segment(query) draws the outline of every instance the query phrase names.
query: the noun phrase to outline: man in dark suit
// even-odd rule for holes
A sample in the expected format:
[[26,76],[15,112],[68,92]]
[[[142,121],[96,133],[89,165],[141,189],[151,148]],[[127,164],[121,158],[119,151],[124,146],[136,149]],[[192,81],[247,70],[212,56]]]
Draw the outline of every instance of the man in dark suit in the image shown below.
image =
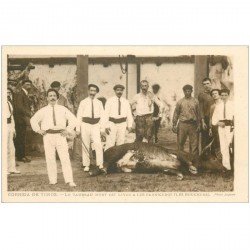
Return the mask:
[[15,145],[16,149],[16,156],[18,161],[26,162],[30,162],[31,160],[30,159],[26,157],[25,151],[26,139],[26,132],[27,128],[30,124],[31,110],[28,94],[32,86],[32,82],[29,80],[23,80],[22,84],[22,88],[18,94],[16,94],[15,107],[15,111],[16,133]]

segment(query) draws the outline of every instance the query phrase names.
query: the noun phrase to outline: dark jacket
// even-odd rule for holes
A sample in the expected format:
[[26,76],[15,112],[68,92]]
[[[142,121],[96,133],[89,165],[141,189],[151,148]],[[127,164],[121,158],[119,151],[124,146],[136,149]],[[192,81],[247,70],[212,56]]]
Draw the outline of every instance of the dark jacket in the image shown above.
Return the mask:
[[31,110],[29,97],[25,94],[25,92],[21,89],[19,93],[16,94],[15,99],[15,122],[20,125],[30,125]]

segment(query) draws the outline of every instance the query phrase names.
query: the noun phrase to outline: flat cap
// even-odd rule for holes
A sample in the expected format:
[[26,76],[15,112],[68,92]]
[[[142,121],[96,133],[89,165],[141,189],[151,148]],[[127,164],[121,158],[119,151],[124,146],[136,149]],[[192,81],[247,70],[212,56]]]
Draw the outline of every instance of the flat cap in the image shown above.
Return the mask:
[[99,87],[97,85],[93,84],[89,84],[88,86],[88,90],[89,89],[92,87],[96,88],[97,94],[99,91]]
[[184,92],[186,90],[193,90],[193,86],[192,86],[188,84],[184,86],[183,88]]
[[123,90],[126,88],[124,86],[120,84],[116,84],[113,88],[115,91],[117,88],[121,88]]
[[56,88],[61,86],[61,83],[58,81],[53,81],[50,86],[52,88]]

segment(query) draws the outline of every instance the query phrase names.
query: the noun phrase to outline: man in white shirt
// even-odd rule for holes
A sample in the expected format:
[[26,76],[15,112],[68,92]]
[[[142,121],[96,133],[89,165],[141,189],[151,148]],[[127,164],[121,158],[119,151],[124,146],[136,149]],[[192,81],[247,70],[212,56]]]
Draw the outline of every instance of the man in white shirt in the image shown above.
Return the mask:
[[95,150],[96,154],[96,166],[98,166],[100,170],[104,170],[103,165],[103,149],[101,141],[101,136],[105,136],[104,117],[104,111],[102,102],[95,97],[99,90],[98,86],[92,84],[88,84],[88,90],[89,96],[80,102],[80,104],[77,113],[78,126],[77,127],[77,135],[81,134],[82,146],[82,162],[84,171],[88,172],[90,165],[90,145],[93,141],[93,146]]
[[154,96],[149,90],[148,92],[149,84],[147,80],[142,80],[140,84],[141,91],[142,92],[135,95],[131,104],[132,105],[132,109],[136,117],[135,121],[136,125],[136,141],[138,142],[142,142],[144,137],[148,142],[151,142],[152,136],[153,124],[153,120],[154,104],[155,102],[158,106],[162,106],[161,105],[160,101],[156,98]]
[[[77,122],[76,118],[66,107],[57,104],[57,102],[59,95],[57,91],[53,89],[49,89],[47,92],[48,105],[42,108],[34,114],[30,121],[32,129],[37,133],[43,136],[44,147],[45,151],[45,155],[49,180],[52,185],[57,184],[57,175],[56,152],[57,151],[61,162],[63,174],[65,182],[71,187],[75,187],[76,186],[73,180],[73,176],[66,137],[70,133],[71,133],[76,126]],[[67,122],[68,126],[66,127]]]
[[107,133],[105,150],[106,150],[111,147],[116,145],[120,145],[125,143],[125,139],[126,129],[126,127],[130,133],[132,130],[133,118],[130,105],[128,101],[124,98],[122,96],[125,86],[118,84],[114,86],[114,88],[115,96],[108,99],[105,106],[105,121],[106,133]]
[[232,128],[233,126],[234,112],[233,102],[229,100],[228,100],[230,92],[228,89],[222,89],[220,92],[222,101],[217,104],[216,103],[212,117],[212,125],[214,126],[218,126],[218,131],[220,143],[220,148],[222,156],[222,163],[226,170],[231,170],[230,159],[229,149],[230,143],[232,143],[233,136],[233,132]]
[[20,170],[19,172],[16,168],[15,153],[14,141],[13,140],[16,135],[14,118],[13,115],[13,107],[11,101],[13,97],[13,93],[12,89],[8,88],[7,91],[7,107],[8,105],[7,112],[7,127],[8,133],[7,137],[8,139],[7,144],[8,166],[7,173],[10,174],[20,174]]

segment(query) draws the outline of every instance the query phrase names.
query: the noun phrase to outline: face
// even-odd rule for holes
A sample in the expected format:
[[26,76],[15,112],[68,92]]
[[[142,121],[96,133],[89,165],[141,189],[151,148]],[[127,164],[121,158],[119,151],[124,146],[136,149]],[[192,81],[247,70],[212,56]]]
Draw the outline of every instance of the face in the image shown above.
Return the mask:
[[9,90],[7,90],[7,96],[8,100],[11,99],[12,95],[11,91]]
[[212,83],[208,80],[207,80],[203,82],[203,86],[206,91],[208,91],[212,89]]
[[153,88],[153,93],[156,94],[159,92],[159,88],[155,87],[157,88]]
[[58,98],[57,97],[56,93],[53,91],[52,91],[48,93],[47,100],[49,104],[54,105],[56,104]]
[[229,97],[228,93],[223,92],[222,94],[221,92],[221,98],[223,101],[227,101],[228,97]]
[[93,99],[97,93],[97,89],[94,87],[90,87],[88,91],[89,92],[89,96]]
[[218,91],[213,91],[212,93],[212,97],[214,100],[218,100],[220,97],[220,95]]
[[186,98],[187,98],[191,97],[192,91],[191,89],[186,89],[183,91]]
[[123,89],[121,88],[116,88],[115,93],[118,98],[120,98],[121,97],[123,93]]
[[26,90],[29,91],[31,88],[31,83],[29,82],[25,82],[22,87]]
[[147,82],[141,82],[141,89],[143,93],[146,93],[148,90],[149,86]]

